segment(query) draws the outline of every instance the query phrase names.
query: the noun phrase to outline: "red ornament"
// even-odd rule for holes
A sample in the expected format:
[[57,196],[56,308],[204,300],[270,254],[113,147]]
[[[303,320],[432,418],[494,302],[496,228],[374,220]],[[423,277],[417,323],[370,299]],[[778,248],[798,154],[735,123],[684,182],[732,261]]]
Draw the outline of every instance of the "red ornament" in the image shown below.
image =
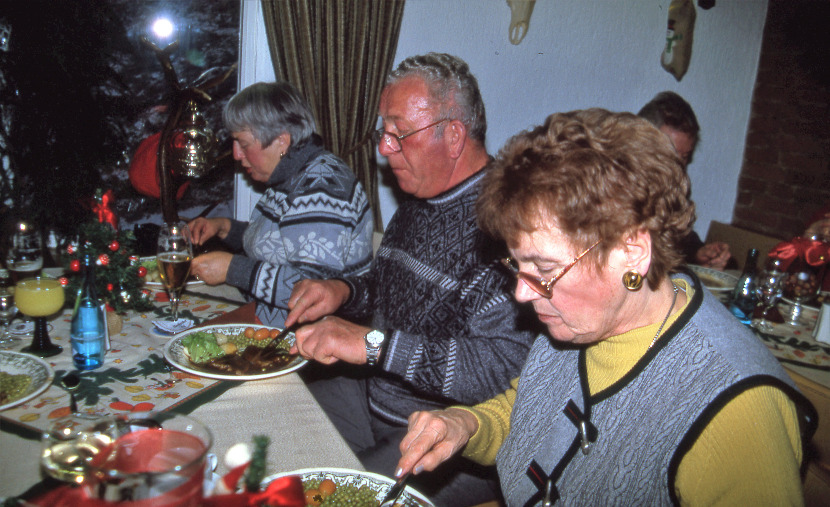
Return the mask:
[[59,283],[63,286],[65,287],[69,284],[69,280],[67,277],[63,276],[62,276],[58,278]]
[[106,266],[108,265],[110,260],[108,255],[106,254],[101,254],[97,259],[96,264],[102,266]]
[[67,250],[67,254],[72,255],[77,251],[77,245],[73,244],[69,244],[67,247],[66,252]]
[[117,231],[118,220],[111,208],[111,205],[114,200],[114,196],[112,190],[108,190],[101,195],[96,197],[92,207],[93,212],[97,214],[99,223],[109,223]]
[[108,283],[106,287],[107,291],[112,292],[113,288],[114,287],[112,283]]
[[147,268],[143,266],[140,266],[138,269],[138,276],[141,278],[145,277],[147,273]]
[[80,270],[80,260],[76,259],[71,261],[70,266],[71,271],[75,272],[79,272]]
[[[129,171],[129,180],[132,185],[137,191],[143,195],[159,199],[161,191],[157,166],[157,156],[161,133],[159,132],[143,140],[139,145],[131,160]],[[177,189],[176,199],[181,199],[183,195],[190,183],[188,180]]]
[[108,246],[109,249],[114,252],[118,250],[120,246],[119,242],[117,240],[113,240]]

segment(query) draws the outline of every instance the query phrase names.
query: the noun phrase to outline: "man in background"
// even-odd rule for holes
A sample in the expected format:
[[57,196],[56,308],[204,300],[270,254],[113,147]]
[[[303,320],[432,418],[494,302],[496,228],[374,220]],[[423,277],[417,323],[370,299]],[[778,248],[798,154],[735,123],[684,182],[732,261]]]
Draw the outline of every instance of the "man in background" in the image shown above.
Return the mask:
[[[658,94],[639,111],[638,115],[648,120],[669,137],[675,149],[683,162],[685,169],[692,161],[693,155],[699,140],[700,128],[695,114],[690,105],[679,95],[670,91],[665,91]],[[723,270],[731,257],[728,244],[720,242],[705,244],[693,230],[680,247],[688,263]]]
[[[390,75],[381,97],[379,112],[383,125],[376,134],[380,154],[386,157],[401,190],[412,197],[402,203],[389,223],[369,273],[355,278],[298,281],[290,298],[286,324],[314,322],[295,331],[299,354],[324,364],[346,362],[345,375],[309,382],[310,389],[367,470],[392,477],[400,455],[398,444],[406,433],[408,416],[415,411],[443,408],[451,404],[479,402],[503,392],[519,372],[537,332],[530,315],[526,319],[511,294],[516,282],[498,262],[507,250],[478,229],[475,205],[488,156],[485,147],[486,122],[484,106],[476,80],[465,62],[451,55],[430,53],[405,59]],[[461,458],[435,473],[415,477],[415,486],[438,505],[456,506],[473,505],[499,497],[495,467],[481,467]],[[352,378],[361,370],[366,379]],[[357,324],[369,318],[370,326]]]

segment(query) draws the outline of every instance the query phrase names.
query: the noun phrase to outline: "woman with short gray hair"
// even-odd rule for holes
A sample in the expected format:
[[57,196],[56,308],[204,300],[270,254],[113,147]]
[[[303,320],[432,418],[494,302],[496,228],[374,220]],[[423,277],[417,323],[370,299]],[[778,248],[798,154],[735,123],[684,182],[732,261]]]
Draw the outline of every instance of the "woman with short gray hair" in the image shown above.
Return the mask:
[[264,324],[282,327],[288,311],[286,303],[295,282],[305,278],[324,278],[361,274],[368,269],[372,256],[373,219],[366,194],[350,168],[341,160],[323,147],[322,140],[315,132],[315,122],[308,103],[294,87],[286,82],[274,83],[256,83],[238,92],[225,107],[224,120],[233,137],[233,154],[253,181],[264,184],[266,188],[247,223],[228,218],[197,218],[189,223],[194,245],[200,245],[216,235],[237,253],[212,252],[196,257],[192,264],[192,274],[211,285],[225,283],[239,288],[256,302],[256,315]]

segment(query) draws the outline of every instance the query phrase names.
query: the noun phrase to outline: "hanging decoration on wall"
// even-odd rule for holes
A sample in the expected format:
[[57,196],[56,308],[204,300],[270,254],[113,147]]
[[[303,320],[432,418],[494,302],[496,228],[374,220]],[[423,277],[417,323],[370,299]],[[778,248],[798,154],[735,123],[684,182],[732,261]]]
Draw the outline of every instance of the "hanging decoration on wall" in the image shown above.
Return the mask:
[[509,39],[512,44],[517,45],[521,42],[527,33],[529,28],[529,21],[535,4],[535,0],[506,0],[511,10],[511,20],[509,28]]
[[662,67],[680,81],[687,71],[691,57],[693,41],[693,35],[696,12],[692,0],[672,0],[668,10],[668,20],[666,38],[666,44],[661,56]]

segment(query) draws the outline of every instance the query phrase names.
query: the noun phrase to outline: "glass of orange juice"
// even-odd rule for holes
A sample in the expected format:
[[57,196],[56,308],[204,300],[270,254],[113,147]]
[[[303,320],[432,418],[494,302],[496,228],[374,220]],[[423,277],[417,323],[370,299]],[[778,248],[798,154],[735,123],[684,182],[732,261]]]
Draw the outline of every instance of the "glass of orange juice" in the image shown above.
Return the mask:
[[20,312],[35,319],[35,330],[32,344],[22,349],[22,351],[42,357],[54,356],[62,351],[62,347],[52,344],[48,334],[46,318],[60,311],[64,304],[65,300],[64,290],[59,281],[48,277],[39,276],[25,279],[17,283],[15,290],[15,298],[17,307]]

